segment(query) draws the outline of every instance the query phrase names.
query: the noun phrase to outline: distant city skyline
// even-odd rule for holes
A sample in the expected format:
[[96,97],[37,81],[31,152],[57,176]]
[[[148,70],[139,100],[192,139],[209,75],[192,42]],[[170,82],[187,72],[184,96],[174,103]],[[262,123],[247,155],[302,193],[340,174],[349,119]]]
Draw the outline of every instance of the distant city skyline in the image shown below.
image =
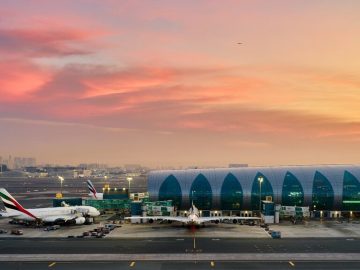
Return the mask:
[[76,1],[4,0],[0,8],[0,150],[15,156],[36,157],[38,163],[66,164],[101,163],[112,165],[132,163],[153,167],[164,166],[226,166],[231,163],[256,165],[358,164],[360,160],[360,34],[360,1],[352,0],[304,1],[300,0],[184,1],[146,1],[80,0]]

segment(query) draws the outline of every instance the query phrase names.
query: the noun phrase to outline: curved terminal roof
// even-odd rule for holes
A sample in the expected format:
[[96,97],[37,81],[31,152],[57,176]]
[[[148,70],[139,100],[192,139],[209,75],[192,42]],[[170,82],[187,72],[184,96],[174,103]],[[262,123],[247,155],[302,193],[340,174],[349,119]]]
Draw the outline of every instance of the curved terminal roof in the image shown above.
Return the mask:
[[[148,178],[148,191],[152,200],[167,199],[173,199],[177,201],[177,206],[182,209],[187,209],[192,199],[205,209],[241,210],[256,210],[259,206],[260,187],[259,178],[263,179],[261,185],[261,200],[270,195],[275,203],[285,205],[309,206],[313,210],[360,210],[360,165],[319,165],[317,166],[295,166],[228,168],[202,169],[174,170],[151,171]],[[165,186],[170,188],[164,190]]]

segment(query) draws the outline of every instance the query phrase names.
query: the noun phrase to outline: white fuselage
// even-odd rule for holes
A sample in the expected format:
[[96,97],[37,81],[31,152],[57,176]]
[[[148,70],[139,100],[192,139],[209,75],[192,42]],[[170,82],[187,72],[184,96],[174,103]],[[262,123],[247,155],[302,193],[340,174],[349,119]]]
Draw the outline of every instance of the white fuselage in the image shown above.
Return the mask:
[[95,195],[92,193],[90,193],[87,195],[94,199],[101,200],[103,199],[103,193],[96,193],[96,198]]
[[187,223],[192,224],[196,224],[196,225],[200,224],[199,219],[199,217],[198,216],[194,214],[191,214],[188,216],[189,222]]
[[199,217],[199,210],[192,204],[191,208],[189,210],[188,221],[187,223],[190,224],[194,224],[198,225],[202,223],[200,222]]
[[[96,208],[89,206],[68,206],[64,207],[41,208],[33,209],[25,209],[39,219],[43,219],[45,220],[51,217],[72,217],[77,216],[81,217],[84,216],[95,217],[100,215],[100,212]],[[11,214],[11,218],[19,220],[30,221],[34,221],[34,218],[24,213],[17,211],[12,211],[8,214]]]

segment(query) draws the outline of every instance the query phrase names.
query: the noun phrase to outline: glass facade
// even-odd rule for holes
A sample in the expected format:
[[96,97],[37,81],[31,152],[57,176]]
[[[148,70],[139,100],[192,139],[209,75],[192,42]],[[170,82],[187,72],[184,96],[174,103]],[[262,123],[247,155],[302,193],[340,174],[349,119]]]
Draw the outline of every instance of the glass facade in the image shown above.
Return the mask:
[[282,188],[282,205],[287,206],[303,206],[304,200],[304,194],[302,186],[299,181],[292,173],[288,172],[287,172],[285,176]]
[[224,180],[221,190],[221,209],[232,210],[240,210],[243,203],[243,193],[242,188],[239,182],[235,176],[233,174],[229,173]]
[[181,209],[182,197],[182,193],[180,185],[178,181],[175,176],[171,175],[169,175],[161,185],[160,187],[159,194],[159,200],[162,201],[168,200],[172,200],[177,209]]
[[324,175],[317,171],[316,172],[314,178],[313,185],[312,202],[312,206],[314,210],[324,210],[333,209],[334,199],[334,193],[333,188],[329,181],[328,180]]
[[212,206],[212,190],[210,185],[207,179],[203,174],[199,174],[193,182],[191,186],[189,197],[190,197],[190,204],[192,200],[198,209],[205,210],[211,210]]
[[177,209],[188,210],[192,200],[198,208],[205,211],[212,210],[226,210],[233,211],[246,210],[255,211],[259,210],[260,194],[260,185],[259,178],[261,178],[261,200],[265,200],[268,195],[273,198],[275,204],[280,204],[284,206],[309,206],[311,211],[355,211],[360,213],[360,176],[356,175],[360,172],[360,166],[356,165],[346,166],[326,165],[328,166],[303,166],[247,168],[225,168],[186,170],[176,172],[168,171],[151,172],[148,179],[150,199],[154,201],[172,200]]
[[[260,184],[261,186],[261,200],[265,200],[267,196],[271,196],[273,200],[274,196],[273,189],[271,184],[267,178],[262,174],[261,173],[257,173],[257,174],[253,181],[251,195],[251,205],[252,209],[257,210],[259,209],[260,205]],[[259,179],[262,179],[261,185]]]
[[347,171],[344,172],[343,187],[343,199],[342,203],[343,207],[343,210],[356,211],[360,211],[360,184],[356,177]]

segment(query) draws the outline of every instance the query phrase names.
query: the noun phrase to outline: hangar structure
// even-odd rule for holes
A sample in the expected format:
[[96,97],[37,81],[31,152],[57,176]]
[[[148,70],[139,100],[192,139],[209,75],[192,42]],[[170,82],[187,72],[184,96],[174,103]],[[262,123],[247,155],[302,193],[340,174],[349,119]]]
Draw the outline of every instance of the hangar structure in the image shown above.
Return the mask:
[[148,190],[151,200],[172,200],[179,211],[189,209],[192,200],[199,209],[206,210],[226,210],[237,211],[244,210],[255,211],[259,209],[261,200],[273,200],[275,204],[279,204],[287,206],[309,206],[311,211],[360,211],[360,165],[322,165],[318,166],[297,166],[261,167],[202,169],[151,171],[148,178]]

